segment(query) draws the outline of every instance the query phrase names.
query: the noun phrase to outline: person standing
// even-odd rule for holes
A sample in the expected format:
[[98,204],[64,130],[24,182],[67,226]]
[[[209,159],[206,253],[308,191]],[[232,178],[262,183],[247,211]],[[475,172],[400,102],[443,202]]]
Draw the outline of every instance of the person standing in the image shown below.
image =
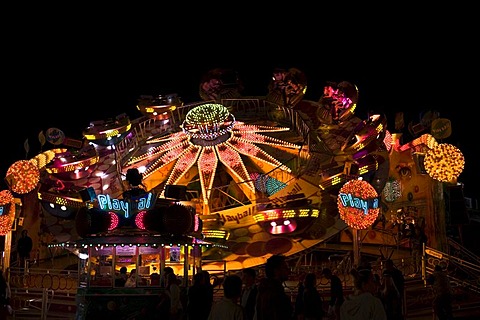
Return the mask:
[[245,311],[246,320],[253,320],[255,311],[256,300],[258,291],[258,288],[256,284],[256,270],[252,268],[246,268],[242,270],[242,275],[243,287],[241,299],[241,304]]
[[383,273],[382,286],[380,292],[380,297],[383,303],[388,320],[402,320],[403,318],[401,299],[400,293],[397,288],[390,273],[385,269]]
[[214,298],[210,294],[209,286],[207,286],[206,282],[206,278],[202,271],[196,273],[193,277],[193,285],[188,288],[187,295],[187,308],[186,308],[188,320],[207,320],[208,317],[211,310],[211,306]]
[[302,299],[301,310],[296,310],[297,320],[322,320],[326,312],[323,309],[323,301],[321,296],[316,286],[317,279],[315,273],[307,273],[304,280],[304,287],[303,292],[299,298]]
[[124,285],[126,287],[136,287],[136,282],[137,284],[136,277],[136,269],[132,269],[129,276],[126,281]]
[[245,320],[244,310],[239,301],[241,296],[242,288],[242,280],[240,276],[236,275],[229,275],[225,277],[223,283],[224,295],[221,300],[213,305],[209,315],[208,320]]
[[377,284],[375,283],[374,276],[371,269],[360,269],[362,270],[352,269],[351,274],[354,280],[354,291],[352,295],[347,296],[340,308],[340,319],[345,320],[387,320],[387,318],[385,310],[381,300],[375,296],[377,289]]
[[168,273],[166,280],[166,292],[168,293],[170,300],[170,320],[178,320],[182,319],[183,315],[183,307],[181,301],[181,290],[179,284],[178,286],[178,281],[177,276],[173,273]]
[[414,268],[414,273],[416,274],[422,271],[422,259],[424,252],[424,247],[427,243],[427,236],[422,226],[418,225],[412,227],[411,237],[410,242],[411,240],[411,248],[412,260]]
[[328,310],[328,315],[336,320],[340,320],[340,308],[344,301],[345,300],[343,290],[343,286],[341,281],[338,276],[333,274],[330,268],[325,268],[321,271],[323,276],[330,281],[330,298]]
[[265,265],[265,277],[259,282],[258,289],[254,320],[291,320],[293,317],[293,307],[291,301],[291,297],[285,293],[284,283],[288,278],[290,274],[290,270],[288,266],[284,255],[276,254],[268,258]]
[[0,320],[4,320],[8,319],[8,316],[12,314],[12,310],[10,305],[11,293],[10,287],[8,282],[5,277],[4,274],[3,270],[0,270]]
[[387,259],[385,262],[385,268],[383,272],[384,274],[388,274],[392,279],[395,285],[395,286],[399,293],[400,297],[400,302],[402,311],[402,315],[404,314],[403,309],[404,311],[404,297],[405,279],[403,274],[401,270],[396,267],[391,259]]
[[437,264],[434,269],[434,272],[427,279],[427,284],[433,285],[432,286],[434,294],[433,305],[434,312],[436,316],[439,320],[449,320],[453,319],[452,306],[452,290],[448,276],[441,266]]
[[119,274],[115,280],[115,286],[118,287],[124,287],[126,282],[128,279],[127,271],[127,267],[123,266],[122,266],[119,271]]
[[33,243],[32,239],[28,236],[28,230],[24,229],[21,233],[21,237],[19,239],[17,243],[17,251],[19,256],[20,262],[20,266],[21,268],[25,267],[25,263],[30,260],[30,253],[33,247]]

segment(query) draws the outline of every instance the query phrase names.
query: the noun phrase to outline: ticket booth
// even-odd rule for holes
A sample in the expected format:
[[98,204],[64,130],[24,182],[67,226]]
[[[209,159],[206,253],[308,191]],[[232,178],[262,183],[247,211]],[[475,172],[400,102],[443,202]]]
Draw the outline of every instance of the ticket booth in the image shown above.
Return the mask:
[[[132,315],[144,306],[152,303],[164,289],[162,279],[165,267],[171,267],[179,280],[180,288],[185,289],[191,284],[191,280],[196,271],[196,266],[201,266],[201,253],[213,244],[188,236],[180,236],[173,238],[167,238],[153,235],[151,236],[124,236],[92,237],[80,240],[75,244],[80,251],[79,268],[79,287],[77,293],[77,319],[88,319],[92,316],[108,315],[110,309],[122,306],[122,312]],[[121,267],[126,267],[128,276],[132,275],[132,269],[136,285],[132,287],[126,287],[118,281]]]

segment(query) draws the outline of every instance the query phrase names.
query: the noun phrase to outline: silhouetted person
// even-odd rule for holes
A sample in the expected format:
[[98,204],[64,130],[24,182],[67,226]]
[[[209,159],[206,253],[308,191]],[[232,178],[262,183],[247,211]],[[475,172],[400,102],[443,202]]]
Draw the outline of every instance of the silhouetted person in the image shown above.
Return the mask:
[[254,317],[256,301],[257,296],[258,292],[258,288],[256,282],[256,270],[252,268],[246,268],[242,270],[243,291],[242,291],[241,304],[245,311],[246,319],[248,320],[252,320]]
[[310,320],[322,320],[325,314],[323,307],[323,300],[321,296],[316,287],[316,283],[317,279],[315,273],[307,273],[304,280],[304,287],[303,292],[299,298],[303,303],[297,305],[301,306],[301,310],[296,310],[297,319]]
[[345,320],[388,320],[381,300],[377,297],[375,295],[377,291],[377,286],[371,269],[352,269],[351,273],[354,279],[354,291],[352,295],[347,296],[344,302],[340,308],[340,319]]
[[254,319],[257,320],[291,320],[293,317],[293,308],[291,302],[291,297],[285,293],[284,283],[288,278],[290,274],[290,270],[283,255],[273,255],[267,259],[265,266],[265,273],[266,277],[261,280],[258,286],[257,302]]
[[166,279],[166,292],[169,296],[170,300],[170,320],[177,320],[182,319],[183,315],[183,308],[181,298],[181,289],[178,284],[179,282],[177,276],[173,273],[168,273]]
[[164,267],[162,277],[161,275],[160,283],[161,287],[165,287],[166,285],[166,280],[168,276],[168,274],[173,273],[174,273],[174,271],[172,267],[166,266],[168,267]]
[[433,305],[434,312],[436,316],[439,320],[449,320],[453,319],[452,308],[452,291],[449,278],[446,273],[441,266],[437,264],[434,269],[434,272],[427,279],[428,284],[432,285],[434,294]]
[[158,272],[157,273],[157,269],[154,265],[153,270],[153,271],[150,275],[150,285],[155,286],[161,285],[160,284],[160,276]]
[[396,286],[392,277],[388,270],[384,270],[383,274],[382,285],[380,289],[380,298],[384,306],[387,317],[388,320],[403,320],[402,303],[401,296],[399,291]]
[[328,313],[330,316],[334,315],[336,320],[340,319],[340,307],[343,303],[345,299],[344,300],[343,286],[340,278],[332,273],[331,269],[325,267],[322,271],[323,276],[330,281],[330,300],[328,304],[329,306]]
[[128,278],[127,272],[127,268],[124,266],[122,266],[119,271],[119,274],[117,278],[116,276],[115,282],[115,286],[117,287],[121,287],[125,286],[125,284]]
[[25,265],[25,262],[29,260],[30,260],[30,253],[33,247],[33,243],[31,238],[28,235],[28,231],[24,229],[25,230],[22,230],[21,236],[18,241],[17,244],[17,251],[19,256],[20,262],[20,266],[22,269]]
[[402,271],[395,267],[393,260],[389,259],[388,258],[385,262],[385,268],[384,273],[386,273],[390,275],[399,293],[400,297],[400,301],[402,308],[402,315],[403,313],[404,295],[405,279],[403,274]]
[[209,315],[213,301],[213,297],[210,292],[210,283],[207,284],[207,280],[204,273],[200,271],[193,276],[193,284],[188,289],[187,295],[188,299],[187,304],[187,320],[206,320]]
[[214,304],[209,315],[208,320],[245,320],[244,310],[239,301],[241,296],[242,288],[242,279],[237,275],[229,275],[225,277],[223,283],[224,295],[221,300]]
[[4,276],[3,270],[0,270],[0,320],[3,320],[8,318],[8,317],[11,313],[10,301],[11,297],[11,292],[10,287],[5,277]]
[[130,273],[130,275],[127,279],[124,286],[127,287],[136,287],[136,269],[132,269]]
[[413,226],[413,230],[412,230],[410,239],[411,243],[411,250],[412,258],[414,266],[414,273],[419,273],[421,270],[424,245],[426,245],[427,241],[427,237],[423,228],[419,226]]

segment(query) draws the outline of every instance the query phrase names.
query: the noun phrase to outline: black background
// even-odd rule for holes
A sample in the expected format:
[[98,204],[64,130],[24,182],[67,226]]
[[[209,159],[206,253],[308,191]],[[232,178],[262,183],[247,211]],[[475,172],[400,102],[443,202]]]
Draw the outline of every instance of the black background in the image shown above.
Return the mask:
[[[200,100],[198,90],[200,79],[207,71],[217,67],[235,69],[244,85],[243,95],[265,95],[274,67],[299,68],[307,77],[306,99],[317,101],[321,95],[325,81],[349,81],[359,88],[359,101],[356,114],[362,118],[370,111],[386,114],[389,120],[389,129],[394,132],[393,121],[396,112],[403,111],[408,122],[418,123],[423,113],[433,109],[452,121],[452,136],[440,142],[450,143],[462,150],[467,164],[458,181],[465,184],[465,196],[480,198],[478,159],[476,155],[478,128],[477,112],[479,96],[479,67],[476,28],[468,17],[469,9],[452,11],[448,8],[420,11],[407,8],[387,10],[369,17],[357,13],[356,19],[345,15],[342,10],[293,10],[300,8],[274,7],[271,12],[261,13],[254,7],[204,14],[188,5],[188,14],[180,9],[162,8],[130,11],[124,7],[121,14],[112,12],[113,8],[60,8],[60,14],[30,11],[14,11],[17,21],[8,26],[3,39],[2,80],[2,110],[0,178],[4,178],[8,167],[18,160],[32,158],[41,151],[37,135],[51,127],[62,129],[69,138],[82,139],[82,132],[92,120],[102,120],[126,112],[132,119],[141,116],[135,106],[140,95],[177,93],[186,103]],[[461,19],[451,22],[452,15],[461,15]],[[30,149],[28,154],[23,146],[27,139]],[[47,143],[44,150],[52,146]]]

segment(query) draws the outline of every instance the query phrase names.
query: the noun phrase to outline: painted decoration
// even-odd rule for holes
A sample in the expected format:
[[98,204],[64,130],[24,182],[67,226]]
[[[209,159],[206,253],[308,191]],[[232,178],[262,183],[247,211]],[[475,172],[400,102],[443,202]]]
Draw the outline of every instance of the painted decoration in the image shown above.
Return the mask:
[[431,133],[433,137],[439,140],[444,139],[450,137],[450,136],[452,132],[451,122],[449,119],[443,118],[439,118],[434,120],[433,120],[431,124]]

